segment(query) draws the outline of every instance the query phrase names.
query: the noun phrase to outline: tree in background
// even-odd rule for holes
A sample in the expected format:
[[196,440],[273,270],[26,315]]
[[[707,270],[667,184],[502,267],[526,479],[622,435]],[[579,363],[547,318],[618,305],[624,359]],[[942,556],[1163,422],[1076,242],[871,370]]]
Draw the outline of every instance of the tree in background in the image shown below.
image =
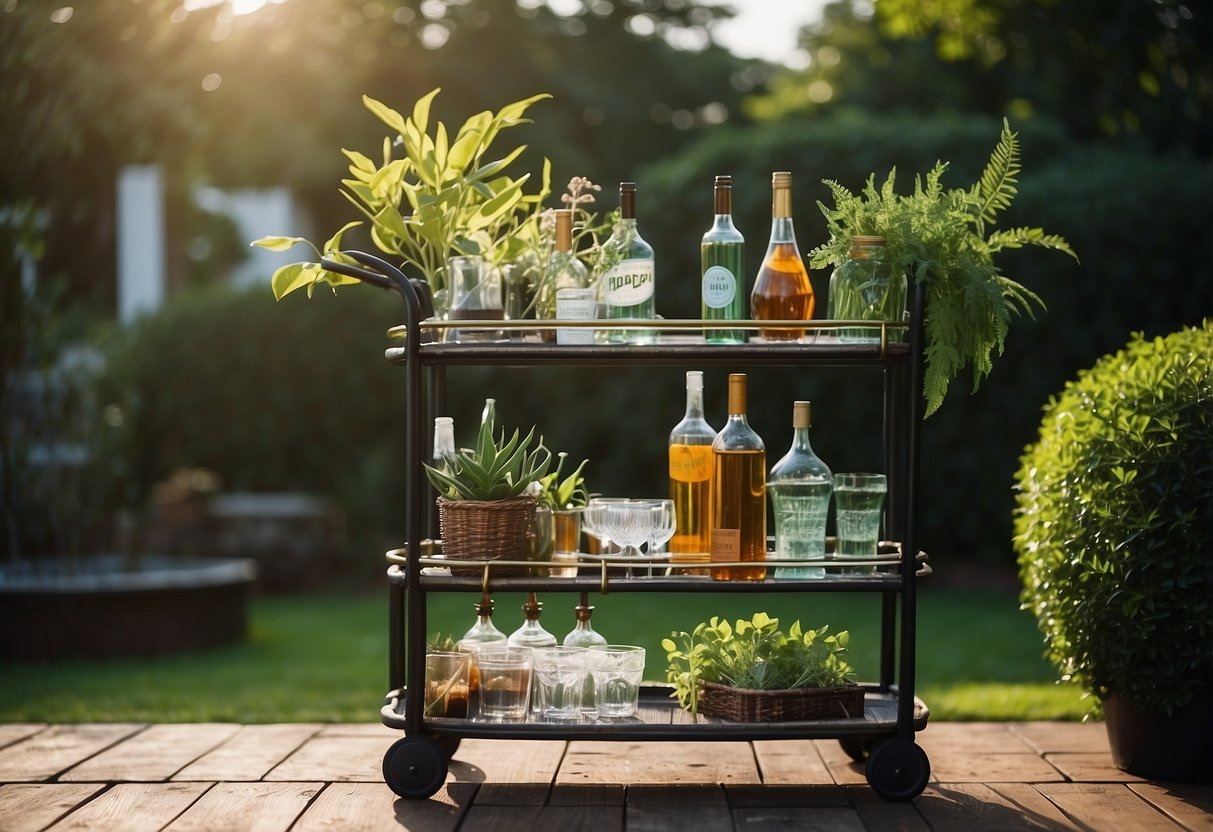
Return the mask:
[[849,105],[881,110],[910,109],[921,112],[969,111],[1024,118],[1037,113],[1060,119],[1074,136],[1084,139],[1113,138],[1161,150],[1182,149],[1207,158],[1213,151],[1213,9],[1208,3],[1173,0],[944,0],[927,4],[912,0],[878,0],[870,5],[852,0],[840,0],[827,6],[821,21],[804,29],[801,43],[811,56],[810,68],[775,79],[770,96],[754,104],[754,113],[771,119],[793,112]]

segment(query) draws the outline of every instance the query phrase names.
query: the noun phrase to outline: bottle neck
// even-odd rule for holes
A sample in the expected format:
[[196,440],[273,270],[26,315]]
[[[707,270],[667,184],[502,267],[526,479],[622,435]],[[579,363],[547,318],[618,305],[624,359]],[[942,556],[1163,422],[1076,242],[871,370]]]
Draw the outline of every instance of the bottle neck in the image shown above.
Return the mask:
[[770,245],[789,243],[796,244],[796,239],[792,217],[788,216],[784,217],[774,216],[772,222]]
[[792,441],[792,449],[798,451],[812,453],[808,427],[798,427],[794,429]]
[[687,387],[686,408],[684,419],[700,419],[704,418],[703,394],[702,388]]

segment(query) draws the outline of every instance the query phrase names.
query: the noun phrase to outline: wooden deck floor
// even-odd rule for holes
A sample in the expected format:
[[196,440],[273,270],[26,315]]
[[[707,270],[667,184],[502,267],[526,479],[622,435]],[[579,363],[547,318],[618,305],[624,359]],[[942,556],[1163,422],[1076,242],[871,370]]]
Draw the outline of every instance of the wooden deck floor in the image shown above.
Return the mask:
[[379,725],[93,724],[74,725],[0,724],[0,830],[200,830],[294,830],[462,830],[593,831],[856,830],[1213,830],[1213,787],[1151,783],[1124,774],[1113,767],[1102,725],[1043,723],[933,723],[917,737],[932,759],[932,784],[913,804],[886,804],[869,791],[861,771],[833,741],[779,741],[744,743],[628,743],[465,740],[454,759],[446,787],[428,801],[399,801],[380,780],[381,757],[397,734]]

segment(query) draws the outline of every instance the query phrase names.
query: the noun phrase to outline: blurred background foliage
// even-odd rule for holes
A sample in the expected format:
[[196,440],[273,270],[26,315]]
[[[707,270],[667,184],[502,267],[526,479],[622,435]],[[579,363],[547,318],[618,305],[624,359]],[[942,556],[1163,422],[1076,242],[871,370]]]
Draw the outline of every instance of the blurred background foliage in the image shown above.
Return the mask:
[[[394,297],[361,287],[274,304],[267,284],[249,292],[224,287],[224,270],[244,249],[228,223],[192,204],[193,187],[247,188],[286,184],[307,207],[322,238],[353,215],[337,192],[346,146],[375,155],[382,131],[360,104],[363,92],[401,109],[438,85],[437,117],[458,123],[466,114],[541,91],[554,93],[516,137],[530,144],[527,165],[552,158],[555,191],[573,174],[604,184],[603,208],[615,207],[614,182],[637,180],[641,228],[658,251],[658,311],[667,316],[697,315],[698,239],[710,222],[712,176],[733,175],[736,223],[747,237],[749,273],[756,272],[769,228],[769,174],[779,168],[793,171],[795,220],[803,253],[824,240],[825,226],[815,205],[827,176],[853,188],[896,165],[903,189],[940,158],[951,162],[945,185],[974,182],[1007,114],[1024,146],[1024,175],[1003,226],[1039,225],[1070,240],[1083,265],[1038,252],[1009,252],[1001,267],[1044,297],[1049,312],[1013,327],[1005,355],[976,396],[958,388],[924,430],[923,546],[933,554],[1010,565],[1010,480],[1048,394],[1136,330],[1161,335],[1213,312],[1213,244],[1208,230],[1213,184],[1213,13],[1208,4],[1167,0],[979,0],[832,2],[799,36],[808,65],[797,69],[737,58],[712,42],[711,29],[729,10],[684,0],[590,0],[546,5],[538,0],[286,0],[238,16],[231,6],[164,0],[95,0],[75,6],[6,0],[0,6],[0,104],[12,125],[0,134],[0,204],[5,258],[0,313],[4,382],[57,359],[64,344],[86,337],[108,356],[89,437],[104,459],[91,483],[70,487],[105,508],[143,511],[156,483],[180,467],[206,467],[232,489],[313,491],[337,496],[351,520],[350,548],[375,571],[384,543],[399,544],[403,398],[400,373],[381,359],[385,331],[402,314]],[[554,448],[584,458],[593,491],[655,495],[663,491],[665,434],[682,412],[682,367],[646,374],[463,370],[452,374],[451,405],[460,442],[469,437],[485,395],[496,395],[505,424],[537,425]],[[878,465],[879,395],[841,371],[793,374],[771,369],[752,381],[752,420],[776,458],[789,442],[788,406],[793,397],[814,399],[814,448],[836,471]],[[126,329],[115,326],[114,178],[125,164],[159,162],[168,176],[173,298],[163,310]],[[3,484],[6,549],[55,547],[26,514],[31,498],[6,451]],[[718,427],[723,418],[724,371],[708,373],[708,407]],[[208,260],[189,259],[186,240],[209,238]],[[32,261],[40,275],[32,296],[18,287]],[[820,311],[825,309],[828,273],[813,273]],[[1,392],[8,420],[16,404]]]

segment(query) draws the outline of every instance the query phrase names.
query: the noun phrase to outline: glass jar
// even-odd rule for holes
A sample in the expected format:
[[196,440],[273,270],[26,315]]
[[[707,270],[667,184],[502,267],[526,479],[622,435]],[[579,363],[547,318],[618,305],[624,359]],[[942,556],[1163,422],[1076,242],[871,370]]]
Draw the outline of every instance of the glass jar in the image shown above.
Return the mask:
[[[828,298],[828,317],[833,320],[882,321],[899,323],[905,320],[907,313],[907,279],[905,271],[892,268],[885,258],[885,238],[881,236],[854,236],[847,259],[837,265],[830,279]],[[880,331],[866,327],[847,327],[837,330],[839,340],[848,343],[865,343],[880,342]],[[903,331],[897,330],[889,333],[889,341],[904,338]]]

